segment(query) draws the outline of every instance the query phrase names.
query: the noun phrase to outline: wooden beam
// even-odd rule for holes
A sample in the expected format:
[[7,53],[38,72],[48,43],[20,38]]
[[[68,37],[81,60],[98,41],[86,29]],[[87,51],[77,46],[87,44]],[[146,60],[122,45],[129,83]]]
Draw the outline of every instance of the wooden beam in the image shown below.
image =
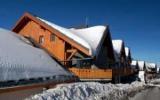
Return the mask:
[[71,54],[67,59],[68,62],[74,55],[77,51],[76,49],[70,49],[72,50],[67,50],[68,53],[72,53]]
[[66,51],[68,52],[66,53],[71,53],[77,51],[76,49],[70,49]]

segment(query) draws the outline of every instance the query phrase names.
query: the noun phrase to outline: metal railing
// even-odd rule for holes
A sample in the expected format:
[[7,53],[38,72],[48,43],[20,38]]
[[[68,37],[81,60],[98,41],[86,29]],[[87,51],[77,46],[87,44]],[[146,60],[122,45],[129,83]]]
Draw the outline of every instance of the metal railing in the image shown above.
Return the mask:
[[91,58],[85,58],[83,59],[74,59],[66,61],[60,61],[61,63],[67,67],[74,67],[81,68],[86,67],[84,68],[89,67],[93,64],[93,59]]

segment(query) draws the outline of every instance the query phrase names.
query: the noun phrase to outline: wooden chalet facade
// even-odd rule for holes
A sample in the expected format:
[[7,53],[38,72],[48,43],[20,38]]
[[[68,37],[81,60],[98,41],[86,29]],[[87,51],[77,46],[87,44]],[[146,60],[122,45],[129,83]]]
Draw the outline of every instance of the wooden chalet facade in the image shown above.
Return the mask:
[[[106,66],[106,62],[109,66],[108,62],[109,63],[113,64],[115,61],[113,50],[109,28],[106,26],[105,34],[102,39],[103,39],[102,44],[101,42],[102,47],[99,51],[99,54],[97,55],[91,55],[89,49],[85,47],[76,41],[75,41],[67,36],[62,31],[58,29],[53,27],[39,18],[28,13],[25,13],[19,20],[16,24],[12,30],[13,31],[21,35],[22,35],[32,41],[34,44],[39,46],[45,49],[48,53],[59,61],[66,65],[69,64],[69,61],[74,60],[76,60],[73,58],[78,58],[78,60],[86,60],[90,63],[94,61],[95,65],[101,68],[105,68],[104,65],[105,65]],[[101,61],[99,65],[99,58],[103,57],[105,64],[103,64]],[[90,60],[94,59],[91,62]],[[76,34],[76,31],[75,33],[72,34]],[[86,63],[88,62],[83,62]]]

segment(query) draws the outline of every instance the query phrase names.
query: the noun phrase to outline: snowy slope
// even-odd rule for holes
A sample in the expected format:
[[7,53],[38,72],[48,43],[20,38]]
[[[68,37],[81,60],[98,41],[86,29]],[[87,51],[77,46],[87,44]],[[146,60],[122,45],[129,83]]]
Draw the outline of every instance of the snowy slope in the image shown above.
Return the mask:
[[130,93],[138,91],[144,88],[144,83],[142,82],[134,82],[131,84],[109,84],[111,83],[106,84],[102,84],[94,82],[82,82],[84,83],[79,82],[79,83],[66,84],[58,85],[56,88],[47,90],[40,94],[35,95],[30,98],[27,99],[32,100],[124,100],[124,98],[128,96]]
[[46,53],[42,50],[34,47],[31,45],[29,45],[30,43],[22,37],[18,35],[15,33],[8,31],[4,29],[0,28],[0,81],[16,80],[23,79],[33,78],[50,76],[67,75],[71,75],[70,73],[66,71],[55,61]]
[[113,47],[114,51],[118,54],[120,54],[122,47],[123,41],[121,40],[112,40]]
[[73,29],[75,28],[69,29],[65,28],[57,25],[41,18],[37,17],[40,20],[53,28],[57,30],[69,38],[73,40],[83,46],[88,49],[91,56],[95,56],[99,51],[99,49],[102,44],[101,44],[103,40],[103,38],[105,34],[104,34],[106,30],[107,27],[105,26],[96,26],[88,28],[80,29]]

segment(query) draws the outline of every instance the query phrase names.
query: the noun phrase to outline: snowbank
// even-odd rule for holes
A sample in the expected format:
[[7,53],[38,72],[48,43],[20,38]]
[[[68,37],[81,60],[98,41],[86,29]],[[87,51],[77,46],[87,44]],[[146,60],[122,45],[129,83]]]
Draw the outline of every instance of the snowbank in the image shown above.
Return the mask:
[[16,80],[33,78],[46,77],[63,75],[66,76],[71,75],[70,73],[66,71],[55,61],[46,53],[42,50],[38,48],[36,48],[31,45],[28,45],[31,43],[24,38],[10,31],[0,28],[0,81],[5,81]]
[[144,76],[145,72],[143,71],[139,71],[138,76],[140,80],[140,81],[144,82],[145,81],[145,77]]
[[98,55],[99,52],[103,42],[105,38],[106,34],[105,33],[107,32],[105,32],[107,28],[106,26],[94,26],[92,27],[80,29],[73,29],[73,28],[69,30],[78,36],[83,39],[90,45],[92,49],[92,53],[94,53],[91,55]]
[[63,84],[57,86],[56,88],[47,90],[40,94],[35,95],[29,98],[29,100],[31,99],[34,100],[118,100],[123,99],[132,92],[138,91],[139,90],[143,88],[144,84],[143,82],[134,82],[131,84],[114,84],[116,85],[109,83],[105,84],[101,84],[96,82],[78,82],[80,83]]

